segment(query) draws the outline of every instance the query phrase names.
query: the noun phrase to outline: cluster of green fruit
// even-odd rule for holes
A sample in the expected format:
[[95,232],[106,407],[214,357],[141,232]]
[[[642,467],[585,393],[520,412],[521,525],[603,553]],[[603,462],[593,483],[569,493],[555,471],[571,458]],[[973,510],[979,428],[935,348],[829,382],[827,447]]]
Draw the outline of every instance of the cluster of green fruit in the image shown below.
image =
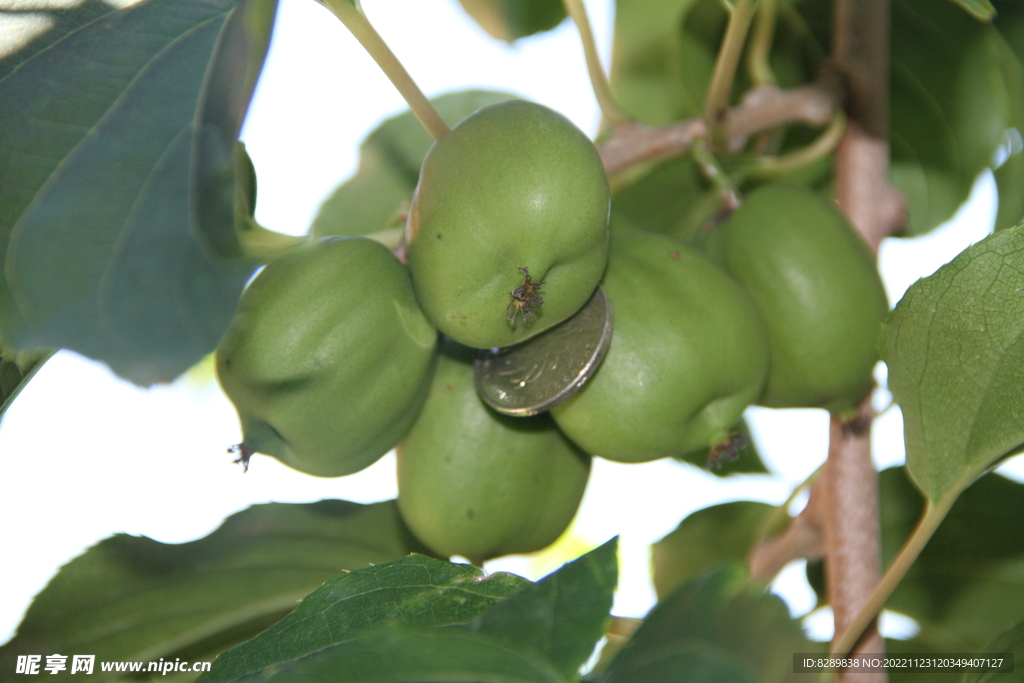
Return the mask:
[[[748,404],[850,408],[865,394],[876,357],[875,338],[888,306],[870,254],[839,213],[809,191],[791,186],[762,187],[708,236],[700,251],[669,236],[634,230],[609,238],[610,191],[599,155],[590,140],[562,116],[539,105],[513,100],[479,109],[434,144],[424,160],[405,230],[408,268],[382,244],[360,237],[323,237],[293,249],[269,263],[244,293],[236,318],[217,351],[217,375],[240,415],[243,431],[242,458],[260,451],[310,475],[339,476],[362,470],[397,445],[400,510],[414,533],[440,555],[460,554],[478,563],[493,556],[537,550],[553,542],[571,521],[584,492],[592,454],[623,462],[641,462],[724,445]],[[499,416],[475,392],[473,361],[478,349],[511,346],[570,318],[601,284],[614,311],[614,333],[603,363],[581,390],[546,413],[530,417]]]

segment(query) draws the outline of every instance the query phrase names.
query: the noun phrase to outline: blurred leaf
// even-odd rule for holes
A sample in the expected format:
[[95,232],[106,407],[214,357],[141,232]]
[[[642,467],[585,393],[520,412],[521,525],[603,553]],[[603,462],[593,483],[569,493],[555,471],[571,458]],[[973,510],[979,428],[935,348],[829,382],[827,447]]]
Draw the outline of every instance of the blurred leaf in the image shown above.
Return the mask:
[[[329,235],[366,235],[386,229],[403,202],[411,200],[423,160],[433,141],[410,110],[381,123],[360,145],[360,163],[355,175],[337,188],[321,206],[312,226],[312,236],[316,238]],[[470,90],[441,96],[431,101],[449,124],[454,125],[481,107],[514,98],[511,94],[493,91]]]
[[744,568],[734,565],[710,572],[688,582],[656,606],[630,640],[614,659],[602,679],[602,683],[645,683],[656,680],[660,683],[715,681],[770,683],[803,680],[802,676],[792,673],[794,652],[816,652],[819,648],[804,639],[799,623],[791,619],[784,604],[779,598],[764,593],[762,586],[748,582]]
[[977,650],[1001,631],[1010,628],[1024,620],[1024,551],[1015,558],[987,568],[957,596],[951,600],[944,614],[943,623],[970,645],[969,651]]
[[[291,611],[300,599],[328,579],[369,564],[393,560],[419,548],[401,521],[393,501],[364,506],[335,499],[309,504],[267,504],[254,506],[229,517],[221,527],[203,539],[178,545],[162,544],[145,537],[118,535],[106,539],[65,565],[32,603],[14,639],[0,649],[0,670],[13,671],[17,654],[71,652],[95,654],[98,660],[152,660],[187,655],[189,660],[209,660],[231,645],[255,635]],[[97,669],[94,680],[105,680]]]
[[999,230],[1015,226],[1024,220],[1024,120],[1024,40],[1024,9],[1017,5],[999,7],[999,20],[995,25],[1004,39],[1001,45],[1003,72],[1009,95],[1010,111],[1010,127],[1004,134],[1000,154],[1005,154],[1006,158],[994,172],[998,190],[998,211],[994,229]]
[[891,179],[908,199],[909,231],[913,235],[927,232],[949,219],[969,194],[976,176],[989,165],[1006,129],[1010,126],[1011,103],[1002,69],[1004,57],[998,32],[992,25],[966,20],[961,10],[952,4],[923,0],[896,0],[893,4],[892,35],[891,127]]
[[127,7],[89,23],[27,60],[0,82],[0,174],[9,180],[0,187],[0,250],[7,249],[6,284],[0,286],[0,318],[5,339],[16,347],[65,347],[109,363],[116,372],[140,384],[171,380],[212,350],[229,322],[250,267],[218,268],[209,262],[193,236],[188,217],[188,186],[194,113],[208,62],[236,0],[156,0]]
[[[22,2],[15,6],[7,2],[1,12],[15,19],[20,15],[43,16],[49,25],[47,29],[13,51],[0,57],[0,80],[4,79],[9,73],[31,57],[47,48],[68,34],[114,11],[116,7],[101,0],[85,0],[79,4],[69,6],[47,2]],[[3,36],[7,48],[18,44],[17,35],[12,37],[9,33]]]
[[614,39],[611,69],[611,82],[613,91],[620,104],[629,112],[648,125],[662,125],[681,119],[700,115],[714,65],[716,51],[707,45],[716,44],[722,30],[721,25],[705,36],[706,42],[682,31],[684,19],[699,0],[616,0]]
[[51,349],[20,351],[14,350],[0,344],[0,418],[4,414],[13,401],[34,375],[52,355],[55,351]]
[[[210,61],[197,106],[195,132],[192,139],[192,170],[189,187],[194,230],[204,247],[217,257],[231,259],[243,256],[237,228],[245,228],[246,219],[251,219],[255,208],[255,175],[247,155],[240,161],[236,148],[239,135],[268,50],[277,9],[277,0],[244,0],[225,23]],[[236,217],[236,205],[239,193],[249,199],[246,214]],[[241,173],[240,187],[236,187],[236,166]]]
[[517,39],[554,28],[567,16],[561,0],[459,0],[465,11],[492,37],[510,43]]
[[403,683],[415,681],[472,681],[502,683],[563,683],[569,680],[558,675],[549,665],[526,654],[513,651],[479,634],[450,629],[414,630],[394,625],[377,632],[321,650],[300,659],[290,661],[241,679],[238,683],[312,683],[321,681],[335,683]]
[[967,673],[963,679],[964,683],[1008,683],[1024,681],[1024,668],[1021,664],[1024,660],[1024,620],[999,635],[978,652],[985,653],[1013,653],[1014,659],[1014,673]]
[[656,166],[641,178],[617,190],[612,199],[613,211],[647,229],[675,236],[689,242],[696,231],[714,215],[721,206],[720,193],[708,185],[692,157],[687,156],[669,160]]
[[997,12],[989,0],[951,0],[956,4],[960,6],[976,18],[983,21],[989,21],[994,17]]
[[766,520],[776,507],[763,503],[748,501],[737,501],[701,509],[684,518],[676,529],[651,546],[651,560],[654,586],[659,599],[664,599],[680,586],[701,574],[721,564],[744,563]]
[[414,555],[399,560],[354,571],[329,581],[304,599],[292,614],[254,638],[231,649],[218,658],[211,671],[200,679],[206,683],[231,681],[290,660],[298,659],[323,648],[354,639],[384,624],[401,623],[407,626],[437,627],[467,622],[530,584],[518,576],[503,573],[485,577],[481,570],[471,565],[454,564],[420,555]]
[[596,643],[604,634],[612,605],[612,596],[617,583],[617,539],[613,539],[500,603],[465,626],[466,630],[486,635],[515,652],[529,652],[552,664],[566,680],[571,680],[590,656]]
[[1019,259],[1024,245],[1024,227],[994,234],[965,250],[948,264],[912,285],[882,328],[880,344],[881,356],[889,368],[889,387],[903,412],[908,472],[922,492],[935,504],[958,493],[1003,457],[1024,443],[1024,385],[1019,381],[1024,368],[1024,299],[1019,295],[1024,286],[1024,270]]
[[[904,652],[925,651],[949,652],[974,651],[1001,629],[1024,617],[1024,539],[1018,526],[1009,520],[1024,519],[1024,487],[997,474],[987,474],[963,492],[886,604],[888,608],[912,617],[920,623],[923,630],[915,640],[923,650],[905,649]],[[924,509],[924,501],[907,476],[903,467],[885,469],[880,476],[880,504],[882,535],[883,563],[889,565],[915,527]],[[826,604],[821,563],[808,563],[808,577],[822,604]]]

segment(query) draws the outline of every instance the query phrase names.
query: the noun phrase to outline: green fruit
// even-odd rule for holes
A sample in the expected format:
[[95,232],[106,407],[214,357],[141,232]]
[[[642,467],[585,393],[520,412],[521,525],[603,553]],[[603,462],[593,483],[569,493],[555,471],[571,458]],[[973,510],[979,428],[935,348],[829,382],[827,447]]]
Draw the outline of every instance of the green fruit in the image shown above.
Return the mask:
[[819,407],[838,412],[856,405],[867,391],[878,355],[877,342],[880,325],[889,311],[886,295],[869,249],[831,202],[801,186],[769,185],[752,192],[729,219],[712,231],[706,248],[749,292],[761,312],[768,334],[773,362],[765,391],[758,403],[770,407]]
[[495,556],[536,551],[554,542],[570,523],[583,496],[591,461],[555,428],[548,415],[520,418],[499,415],[484,404],[476,392],[472,358],[465,355],[468,350],[449,343],[443,346],[425,408],[414,426],[398,447],[398,506],[408,526],[420,540],[442,556],[461,555],[478,564]]
[[408,261],[418,299],[428,317],[443,332],[460,343],[479,348],[502,347],[524,340],[568,318],[585,304],[600,279],[607,260],[610,193],[602,163],[592,142],[568,120],[543,106],[519,100],[511,100],[482,108],[464,120],[433,145],[424,161],[407,224]]
[[383,246],[365,238],[327,237],[302,245],[270,262],[243,293],[237,313],[215,354],[219,381],[238,411],[244,435],[242,454],[261,451],[298,470],[318,476],[342,476],[365,468],[391,449],[406,434],[423,404],[436,351],[438,335],[417,306],[406,268]]
[[769,366],[766,332],[750,298],[728,274],[698,252],[671,237],[648,233],[621,234],[613,238],[608,267],[602,285],[613,307],[614,333],[604,361],[586,385],[574,396],[550,410],[556,422],[567,435],[588,452],[622,462],[644,462],[671,455],[681,455],[720,444],[740,418],[744,408],[760,396]]

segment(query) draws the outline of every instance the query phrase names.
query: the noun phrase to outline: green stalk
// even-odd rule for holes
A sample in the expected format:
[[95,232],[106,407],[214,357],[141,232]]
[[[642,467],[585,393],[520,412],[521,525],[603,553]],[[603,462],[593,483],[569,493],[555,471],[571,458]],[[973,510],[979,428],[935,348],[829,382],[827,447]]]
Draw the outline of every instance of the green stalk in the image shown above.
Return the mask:
[[365,15],[353,0],[318,0],[325,6],[341,21],[379,66],[409,105],[414,114],[433,139],[437,140],[449,131],[448,125],[417,85],[381,37],[373,27]]
[[589,76],[595,96],[603,115],[609,124],[613,126],[630,121],[631,117],[621,109],[614,97],[607,77],[600,62],[589,19],[582,0],[563,0],[563,4],[568,15],[572,18],[576,25],[581,39]]
[[731,179],[725,172],[709,148],[704,138],[699,138],[694,142],[691,153],[702,173],[714,186],[720,193],[724,200],[727,208],[731,211],[738,207],[740,203],[738,189]]
[[813,142],[806,146],[785,155],[763,157],[747,171],[746,176],[765,177],[775,177],[807,166],[823,158],[834,151],[842,139],[846,126],[846,117],[841,111],[837,111],[831,123]]
[[757,85],[767,84],[775,85],[776,81],[770,62],[771,49],[774,37],[777,15],[777,0],[762,0],[757,12],[748,54],[747,69],[752,82]]
[[947,514],[958,496],[959,491],[955,490],[952,494],[948,494],[936,504],[929,502],[917,527],[848,627],[834,643],[831,650],[830,657],[843,658],[848,656],[865,630],[881,611],[886,601],[910,568]]
[[757,0],[740,0],[731,10],[726,32],[720,47],[714,71],[705,103],[704,114],[713,144],[718,150],[727,146],[726,122],[729,100],[738,64],[750,25],[756,9]]

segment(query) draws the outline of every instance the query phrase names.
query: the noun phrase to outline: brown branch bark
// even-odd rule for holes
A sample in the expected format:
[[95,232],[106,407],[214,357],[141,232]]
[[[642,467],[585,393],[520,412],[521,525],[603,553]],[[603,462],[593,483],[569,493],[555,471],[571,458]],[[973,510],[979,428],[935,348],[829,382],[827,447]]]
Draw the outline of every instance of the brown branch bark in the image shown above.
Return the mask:
[[[818,83],[790,90],[783,90],[773,86],[758,86],[749,91],[737,108],[731,109],[726,117],[730,151],[740,151],[751,135],[789,123],[804,123],[819,127],[830,123],[840,98],[839,83],[833,79],[825,79]],[[651,127],[638,123],[625,124],[615,128],[610,138],[601,144],[598,148],[608,174],[613,175],[639,163],[683,154],[689,151],[695,141],[709,134],[704,118],[695,118],[660,127]]]
[[[876,253],[880,242],[901,221],[902,201],[887,183],[888,167],[889,0],[834,0],[833,60],[846,85],[849,124],[836,156],[836,199],[841,209]],[[829,453],[823,481],[825,498],[826,580],[837,638],[865,603],[881,576],[878,476],[871,459],[870,426],[874,415],[868,398],[864,398],[855,421],[847,422],[837,415],[831,416]],[[874,621],[859,640],[854,652],[884,653],[884,642]],[[885,683],[886,673],[845,673],[839,676],[840,683]]]
[[812,486],[807,505],[791,522],[784,532],[755,546],[748,559],[748,565],[752,576],[768,584],[789,562],[799,559],[819,559],[825,554],[825,545],[823,524],[822,485],[820,481]]

